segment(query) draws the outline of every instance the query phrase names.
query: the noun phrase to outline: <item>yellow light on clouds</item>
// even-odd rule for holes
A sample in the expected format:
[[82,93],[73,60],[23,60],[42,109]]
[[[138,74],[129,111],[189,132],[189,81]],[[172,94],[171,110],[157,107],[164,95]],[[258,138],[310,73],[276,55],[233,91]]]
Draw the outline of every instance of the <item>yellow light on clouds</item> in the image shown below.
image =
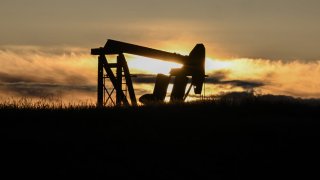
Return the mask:
[[[160,73],[165,74],[169,74],[169,73],[172,68],[178,68],[182,67],[182,65],[177,63],[158,60],[156,59],[149,58],[137,56],[129,56],[131,57],[127,57],[128,61],[128,65],[130,68],[130,70],[136,73],[140,73],[155,74]],[[217,60],[210,58],[206,58],[205,66],[206,72],[214,71],[217,70],[226,69],[233,68],[231,69],[237,68],[235,64],[238,64],[233,61],[229,61]]]
[[230,61],[215,60],[215,59],[210,58],[206,58],[205,66],[205,70],[208,71],[212,71],[216,70],[225,69],[229,68],[234,65],[234,63]]
[[132,73],[137,73],[156,74],[160,73],[165,74],[169,74],[170,70],[173,68],[179,68],[183,65],[181,65],[177,63],[163,61],[155,59],[137,56],[127,57],[128,61],[128,65]]

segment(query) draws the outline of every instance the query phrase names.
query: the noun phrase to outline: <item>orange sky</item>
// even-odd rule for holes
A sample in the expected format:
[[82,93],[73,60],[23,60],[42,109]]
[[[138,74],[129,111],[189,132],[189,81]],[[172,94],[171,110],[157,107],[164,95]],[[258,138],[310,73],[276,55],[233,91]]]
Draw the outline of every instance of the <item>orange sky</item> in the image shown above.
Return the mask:
[[[87,1],[83,0],[55,1],[35,0],[30,2],[15,0],[3,0],[0,4],[0,21],[2,26],[0,30],[0,98],[5,99],[12,97],[28,97],[33,98],[54,96],[69,100],[82,99],[95,100],[97,58],[90,55],[90,49],[103,46],[108,38],[187,55],[196,43],[203,43],[206,47],[207,53],[206,72],[212,78],[206,87],[207,95],[231,91],[242,91],[252,87],[259,93],[267,93],[288,95],[307,98],[315,97],[320,99],[320,54],[318,49],[320,45],[319,26],[320,13],[318,9],[320,2],[315,0],[301,1],[297,0],[269,1],[230,0],[222,1],[209,0],[197,1],[188,0],[182,1],[155,1],[143,0],[131,1],[127,0],[121,1],[111,0],[107,1],[97,0]],[[165,73],[177,65],[135,56],[126,55],[132,73]],[[139,82],[134,85],[139,95],[152,91],[152,84]],[[214,84],[213,79],[219,81]]]
[[[87,100],[91,102],[95,102],[96,96],[97,59],[81,49],[65,49],[65,52],[61,54],[54,54],[47,49],[43,49],[36,47],[31,47],[17,48],[7,47],[7,50],[0,50],[0,59],[9,59],[1,63],[2,68],[0,72],[0,96],[2,100],[14,97],[28,97],[32,98],[41,97],[50,97],[54,96],[68,101]],[[319,90],[320,84],[318,77],[320,77],[320,61],[305,62],[296,60],[288,62],[262,59],[234,58],[236,59],[217,59],[208,54],[206,61],[206,72],[209,77],[206,87],[206,95],[214,95],[225,92],[236,91],[241,91],[253,89],[258,93],[263,94],[269,93],[287,95],[308,98],[320,98],[320,92]],[[126,55],[130,69],[133,74],[145,74],[168,73],[171,67],[178,67],[181,65],[137,56]],[[134,85],[138,97],[143,94],[152,92],[153,87],[153,83],[149,81],[138,80]],[[246,83],[259,83],[264,84],[261,86],[242,86]],[[211,79],[220,81],[213,84]],[[114,57],[108,57],[111,62]],[[241,81],[240,84],[232,81]]]

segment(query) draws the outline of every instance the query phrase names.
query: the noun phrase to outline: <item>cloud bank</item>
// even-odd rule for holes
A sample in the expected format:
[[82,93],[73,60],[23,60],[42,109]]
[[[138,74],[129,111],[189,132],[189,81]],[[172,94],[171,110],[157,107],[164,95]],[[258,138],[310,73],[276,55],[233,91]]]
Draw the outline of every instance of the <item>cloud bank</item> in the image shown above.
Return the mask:
[[[67,48],[63,47],[53,48],[26,47],[16,46],[2,46],[0,49],[0,59],[1,63],[0,76],[0,99],[25,97],[30,98],[58,97],[66,101],[72,101],[77,99],[88,100],[95,102],[96,98],[97,60],[85,50],[78,48]],[[305,62],[303,61],[293,61],[291,62],[260,59],[236,59],[222,60],[209,58],[206,63],[206,71],[209,76],[206,80],[206,95],[212,95],[224,92],[253,90],[263,94],[277,94],[308,98],[320,98],[320,82],[317,77],[320,77],[320,61]],[[137,96],[147,93],[152,93],[155,80],[155,75],[149,75],[143,74],[146,70],[141,63],[141,69],[135,68],[131,69],[131,73],[139,75],[133,81]],[[128,62],[134,62],[136,57],[128,57]]]

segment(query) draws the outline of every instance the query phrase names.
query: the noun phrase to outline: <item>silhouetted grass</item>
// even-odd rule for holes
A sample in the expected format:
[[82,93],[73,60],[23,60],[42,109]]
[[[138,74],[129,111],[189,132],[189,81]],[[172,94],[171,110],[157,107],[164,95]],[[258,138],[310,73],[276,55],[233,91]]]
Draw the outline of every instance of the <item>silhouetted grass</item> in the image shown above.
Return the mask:
[[320,137],[320,105],[319,100],[313,99],[305,100],[282,96],[253,96],[252,94],[234,93],[219,97],[213,97],[206,101],[184,103],[162,104],[154,104],[149,106],[131,107],[95,108],[94,104],[70,105],[57,105],[35,104],[15,102],[0,105],[0,127],[2,148],[1,162],[4,167],[2,174],[7,174],[14,179],[21,177],[25,178],[29,177],[43,179],[54,177],[54,179],[96,179],[121,177],[127,179],[166,179],[170,178],[181,179],[248,179],[301,178],[306,179],[319,177],[318,173],[320,156],[318,144]]
[[[233,92],[225,94],[209,97],[204,100],[199,100],[187,102],[174,102],[156,103],[145,105],[139,105],[138,108],[153,107],[160,107],[169,106],[171,107],[182,106],[186,107],[191,106],[223,106],[227,105],[232,106],[244,106],[252,104],[263,104],[267,105],[274,104],[288,106],[296,105],[315,106],[320,106],[320,99],[310,99],[294,98],[289,96],[275,95],[254,95],[253,93],[241,92]],[[0,109],[4,110],[8,109],[25,110],[82,110],[89,109],[87,110],[97,109],[96,104],[89,101],[81,101],[65,103],[60,100],[51,100],[50,98],[46,98],[38,100],[34,100],[26,98],[14,99],[9,99],[0,101]],[[137,107],[124,106],[118,107],[114,106],[110,107],[98,108],[99,109],[116,109],[129,108],[136,109]]]
[[84,109],[88,109],[95,108],[95,104],[92,103],[88,101],[81,101],[75,102],[65,103],[60,100],[51,100],[50,98],[46,98],[35,100],[27,98],[14,99],[12,98],[13,99],[2,100],[0,103],[0,109],[11,109],[38,110],[45,110],[72,109],[79,109],[77,108]]

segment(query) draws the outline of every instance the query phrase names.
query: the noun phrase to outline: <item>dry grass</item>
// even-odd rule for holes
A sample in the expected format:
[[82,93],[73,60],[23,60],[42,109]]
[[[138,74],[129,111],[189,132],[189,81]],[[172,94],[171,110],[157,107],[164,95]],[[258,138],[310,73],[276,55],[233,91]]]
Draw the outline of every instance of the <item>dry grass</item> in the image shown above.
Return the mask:
[[61,100],[57,99],[44,98],[35,100],[35,99],[26,98],[14,99],[16,98],[12,98],[10,99],[2,100],[0,103],[0,109],[36,109],[53,109],[51,110],[60,109],[91,109],[96,107],[95,104],[89,101],[84,101],[70,102],[66,103]]
[[[157,108],[167,106],[171,107],[196,106],[206,106],[210,107],[217,106],[238,106],[259,105],[268,105],[272,104],[288,106],[292,105],[313,106],[320,106],[320,99],[307,99],[295,98],[287,96],[267,95],[254,95],[253,93],[241,92],[234,92],[232,93],[224,94],[222,95],[209,97],[205,100],[201,100],[185,102],[175,102],[153,103],[146,105],[140,105],[135,108],[144,107],[157,107]],[[10,99],[0,100],[0,110],[13,109],[36,110],[84,110],[97,109],[95,102],[89,101],[84,101],[64,102],[60,99],[54,98],[43,98],[39,99],[23,98],[18,99],[16,98],[8,98]],[[118,107],[113,107],[109,106],[104,108],[108,109],[129,108],[124,106]]]

